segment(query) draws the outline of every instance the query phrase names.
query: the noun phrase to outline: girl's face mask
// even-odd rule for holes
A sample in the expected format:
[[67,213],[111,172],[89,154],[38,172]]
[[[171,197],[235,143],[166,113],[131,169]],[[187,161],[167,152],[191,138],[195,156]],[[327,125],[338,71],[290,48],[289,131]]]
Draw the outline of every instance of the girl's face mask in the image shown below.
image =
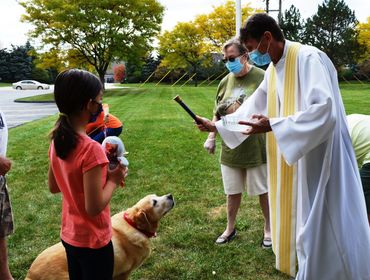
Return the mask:
[[100,113],[104,110],[103,109],[102,103],[97,102],[94,100],[95,103],[99,105],[97,112],[91,114],[90,116],[89,123],[95,122]]

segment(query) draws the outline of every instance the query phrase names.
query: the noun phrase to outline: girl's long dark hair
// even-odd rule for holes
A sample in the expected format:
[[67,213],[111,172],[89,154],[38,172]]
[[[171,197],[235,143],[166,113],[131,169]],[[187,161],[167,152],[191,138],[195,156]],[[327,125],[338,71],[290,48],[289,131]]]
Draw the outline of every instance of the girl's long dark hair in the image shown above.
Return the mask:
[[90,99],[95,99],[103,88],[99,78],[89,72],[76,69],[71,69],[61,72],[56,78],[54,90],[54,98],[57,106],[60,112],[60,114],[54,128],[51,133],[51,138],[54,142],[54,146],[57,156],[62,159],[65,159],[72,150],[76,147],[78,139],[77,134],[72,127],[70,121],[70,116],[81,112],[88,103]]

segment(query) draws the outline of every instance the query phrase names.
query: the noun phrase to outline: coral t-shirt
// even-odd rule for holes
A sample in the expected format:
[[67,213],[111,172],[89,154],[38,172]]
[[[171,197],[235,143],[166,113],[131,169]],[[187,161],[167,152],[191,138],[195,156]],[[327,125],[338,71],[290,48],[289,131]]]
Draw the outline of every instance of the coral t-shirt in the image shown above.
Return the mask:
[[51,167],[58,186],[62,193],[62,216],[61,239],[71,245],[77,247],[100,248],[108,244],[112,236],[112,232],[109,203],[98,215],[93,217],[88,215],[85,209],[85,199],[83,183],[83,174],[97,165],[101,165],[103,169],[101,181],[102,188],[106,184],[108,160],[102,146],[97,142],[84,135],[79,135],[77,145],[75,149],[71,151],[67,158],[64,160],[57,157],[53,142],[51,142],[49,153]]

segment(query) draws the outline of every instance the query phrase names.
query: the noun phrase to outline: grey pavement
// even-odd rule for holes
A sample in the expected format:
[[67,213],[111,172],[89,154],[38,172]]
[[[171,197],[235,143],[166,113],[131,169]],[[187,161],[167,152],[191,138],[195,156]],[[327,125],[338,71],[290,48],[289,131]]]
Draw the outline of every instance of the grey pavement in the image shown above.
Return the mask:
[[[14,100],[25,97],[40,95],[53,92],[53,85],[47,90],[16,90],[9,87],[0,87],[0,108],[4,114],[9,128],[12,128],[28,122],[43,118],[57,113],[58,111],[57,106],[53,103],[22,103],[14,102]],[[114,84],[105,84],[106,88],[114,88]]]
[[16,90],[9,87],[0,87],[0,108],[4,114],[9,128],[12,128],[28,122],[49,116],[54,114],[58,112],[57,106],[53,103],[18,103],[13,101],[16,99],[32,96],[44,94],[53,92],[53,88],[51,85],[51,88],[47,90]]

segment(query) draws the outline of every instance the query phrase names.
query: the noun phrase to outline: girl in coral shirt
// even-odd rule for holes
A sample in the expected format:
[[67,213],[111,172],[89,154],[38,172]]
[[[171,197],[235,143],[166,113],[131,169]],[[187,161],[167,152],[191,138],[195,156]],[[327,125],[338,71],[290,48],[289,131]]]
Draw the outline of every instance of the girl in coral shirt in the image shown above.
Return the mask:
[[108,169],[108,160],[100,144],[87,136],[85,130],[87,123],[99,112],[102,102],[102,86],[100,80],[94,75],[86,71],[71,69],[60,73],[55,81],[54,98],[60,112],[59,117],[51,134],[51,143],[49,151],[50,163],[48,175],[49,188],[52,193],[62,192],[62,215],[61,238],[66,251],[70,279],[86,279],[112,280],[114,261],[113,249],[111,240],[112,234],[109,203],[114,190],[123,180],[128,171],[120,166],[113,170]]

